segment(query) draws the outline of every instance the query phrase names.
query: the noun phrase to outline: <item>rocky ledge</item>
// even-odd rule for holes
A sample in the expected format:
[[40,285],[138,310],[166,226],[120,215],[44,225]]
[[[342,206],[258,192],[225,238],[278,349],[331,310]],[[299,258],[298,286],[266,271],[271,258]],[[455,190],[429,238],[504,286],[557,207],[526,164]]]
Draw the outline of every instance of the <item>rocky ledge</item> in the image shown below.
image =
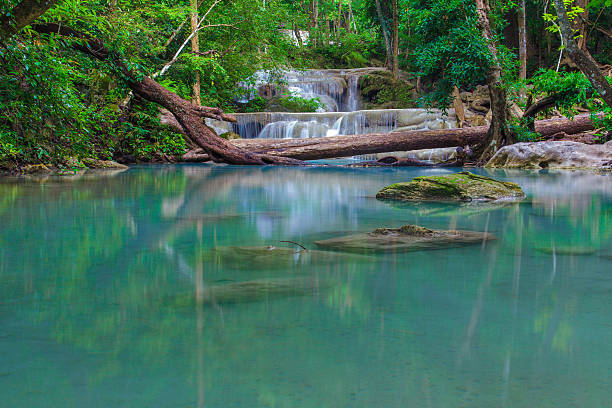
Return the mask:
[[128,166],[109,160],[103,160],[91,158],[85,158],[81,160],[70,158],[58,166],[51,164],[29,164],[21,166],[13,163],[0,163],[0,173],[22,175],[28,175],[41,176],[57,174],[60,175],[73,175],[88,170],[126,170]]
[[538,169],[546,168],[565,169],[612,169],[612,140],[602,145],[589,145],[577,142],[567,141],[544,141],[546,142],[518,143],[501,148],[486,165],[486,167],[503,168]]
[[433,230],[415,225],[406,225],[399,228],[379,228],[371,232],[350,235],[342,237],[329,239],[315,242],[318,247],[328,250],[361,253],[401,252],[438,249],[482,243],[484,241],[496,239],[493,235],[481,232],[454,230]]
[[380,200],[392,201],[492,201],[524,198],[525,194],[517,184],[509,182],[504,182],[465,171],[449,175],[416,177],[410,182],[395,183],[382,189],[377,193],[376,198]]

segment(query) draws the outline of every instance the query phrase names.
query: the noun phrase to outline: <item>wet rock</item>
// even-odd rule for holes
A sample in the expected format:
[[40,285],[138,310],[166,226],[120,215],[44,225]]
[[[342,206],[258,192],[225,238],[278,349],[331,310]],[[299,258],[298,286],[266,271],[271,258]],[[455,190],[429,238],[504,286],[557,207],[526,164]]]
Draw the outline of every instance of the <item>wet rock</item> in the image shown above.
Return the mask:
[[[280,279],[268,279],[229,283],[209,286],[204,291],[202,298],[202,303],[211,305],[247,303],[281,298],[310,295],[315,294],[326,286],[312,279]],[[178,307],[192,305],[197,302],[195,294],[191,293],[186,295],[177,297],[171,304]]]
[[555,255],[565,255],[574,256],[589,255],[593,254],[597,252],[597,248],[589,247],[565,246],[561,246],[559,247],[539,247],[535,249],[539,252]]
[[603,253],[599,254],[600,257],[605,259],[612,260],[612,252],[605,252],[607,253]]
[[426,160],[435,163],[443,162],[454,158],[456,154],[456,147],[451,147],[447,148],[425,149],[402,152],[397,152],[381,153],[376,155],[377,160],[385,157],[392,156],[400,158],[411,158],[425,161]]
[[34,175],[49,174],[53,172],[55,170],[51,167],[46,166],[48,165],[42,164],[33,164],[29,165],[26,165],[21,168],[20,171],[23,174],[30,175]]
[[225,132],[221,134],[219,134],[219,137],[229,140],[241,139],[241,136],[233,132]]
[[612,168],[612,141],[602,145],[590,145],[569,141],[544,141],[546,142],[518,143],[503,147],[496,153],[486,165],[486,167],[497,167],[530,169],[553,168],[568,169],[575,168],[608,169]]
[[525,194],[517,184],[509,182],[504,182],[464,171],[449,175],[416,177],[410,182],[396,183],[384,188],[377,193],[376,198],[380,200],[399,201],[492,201],[524,198]]
[[237,269],[262,270],[285,269],[304,266],[310,266],[316,264],[328,264],[332,262],[337,262],[341,260],[346,261],[347,259],[341,255],[323,251],[311,250],[305,250],[298,247],[292,248],[273,246],[252,246],[250,247],[222,247],[209,250],[207,256],[217,260],[227,267]]
[[91,158],[86,158],[82,160],[82,161],[85,166],[91,169],[127,169],[128,166],[109,160],[102,160]]
[[342,237],[329,239],[315,242],[318,247],[330,250],[360,253],[401,252],[439,249],[476,244],[496,238],[491,234],[479,232],[454,230],[433,230],[415,225],[406,225],[399,228],[380,228],[368,233],[355,234]]

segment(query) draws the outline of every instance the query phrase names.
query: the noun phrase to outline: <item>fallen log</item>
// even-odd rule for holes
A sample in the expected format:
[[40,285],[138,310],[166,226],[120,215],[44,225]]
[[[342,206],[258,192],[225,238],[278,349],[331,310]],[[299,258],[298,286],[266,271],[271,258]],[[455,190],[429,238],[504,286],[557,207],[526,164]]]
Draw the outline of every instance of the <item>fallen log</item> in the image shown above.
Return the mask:
[[[402,131],[398,132],[360,135],[348,135],[319,138],[297,139],[247,139],[231,140],[231,143],[249,152],[302,160],[311,160],[400,151],[460,146],[473,146],[483,140],[488,130],[487,125],[478,127],[435,130]],[[592,130],[593,126],[589,115],[580,115],[571,120],[565,118],[536,121],[535,126],[537,131],[544,137],[548,137],[562,131],[571,134]]]

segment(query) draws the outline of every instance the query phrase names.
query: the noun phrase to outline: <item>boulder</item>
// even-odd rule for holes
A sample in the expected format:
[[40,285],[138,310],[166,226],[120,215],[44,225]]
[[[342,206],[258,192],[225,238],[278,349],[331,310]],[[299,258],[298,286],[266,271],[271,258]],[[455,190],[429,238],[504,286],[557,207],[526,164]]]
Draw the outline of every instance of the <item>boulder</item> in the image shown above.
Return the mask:
[[[204,304],[211,305],[248,303],[262,301],[268,301],[277,298],[283,298],[309,295],[313,295],[324,289],[327,284],[308,278],[282,278],[278,279],[267,279],[227,283],[212,285],[205,288],[201,301]],[[198,301],[194,293],[190,293],[185,295],[177,296],[169,302],[172,306],[179,307],[191,306]]]
[[583,168],[596,169],[612,169],[612,140],[602,145],[589,145],[577,142],[567,141],[543,141],[545,142],[519,143],[503,147],[496,153],[486,165],[486,167],[496,167],[530,169],[554,168],[561,169]]
[[342,237],[329,239],[315,242],[318,247],[328,250],[361,253],[402,252],[437,249],[483,243],[483,241],[496,239],[492,234],[478,232],[454,230],[433,230],[415,225],[406,225],[399,228],[379,228],[371,232],[350,235]]
[[[207,251],[207,256],[211,259],[215,259],[219,261],[226,267],[237,269],[262,270],[291,269],[289,268],[311,266],[319,264],[328,264],[342,260],[346,261],[348,257],[324,251],[310,250],[305,250],[298,247],[293,248],[273,246],[246,246],[244,247],[220,247],[211,249]],[[365,259],[359,259],[361,263]]]
[[462,202],[473,201],[483,201],[514,200],[524,198],[525,194],[517,184],[509,182],[504,182],[464,171],[448,175],[415,177],[411,182],[396,183],[384,188],[377,193],[376,198],[380,200],[391,201],[458,201]]
[[425,149],[402,152],[396,152],[380,153],[376,155],[376,160],[391,156],[399,158],[410,158],[424,161],[426,160],[435,163],[440,163],[455,158],[457,147],[451,147],[447,148]]
[[20,171],[22,174],[29,175],[34,175],[49,174],[54,172],[53,168],[48,166],[44,164],[29,164],[31,165],[26,165],[21,168]]
[[84,165],[91,169],[127,169],[128,166],[109,160],[103,160],[91,158],[86,158],[81,161]]

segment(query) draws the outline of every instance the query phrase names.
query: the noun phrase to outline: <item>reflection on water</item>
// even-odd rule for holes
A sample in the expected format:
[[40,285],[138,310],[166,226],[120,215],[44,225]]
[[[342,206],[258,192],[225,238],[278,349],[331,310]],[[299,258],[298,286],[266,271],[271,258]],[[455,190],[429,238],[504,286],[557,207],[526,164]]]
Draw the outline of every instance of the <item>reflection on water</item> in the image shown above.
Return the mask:
[[[373,199],[380,187],[420,175],[456,171],[423,169],[245,168],[200,165],[135,168],[112,177],[30,180],[8,179],[0,180],[0,393],[9,407],[143,407],[218,406],[313,407],[330,406],[521,407],[607,406],[612,395],[610,301],[612,297],[612,177],[572,172],[479,172],[519,183],[529,195],[526,201],[498,206],[434,205],[391,206]],[[457,229],[490,232],[499,239],[474,246],[433,251],[369,255],[317,252],[313,241],[410,223],[437,229]]]

